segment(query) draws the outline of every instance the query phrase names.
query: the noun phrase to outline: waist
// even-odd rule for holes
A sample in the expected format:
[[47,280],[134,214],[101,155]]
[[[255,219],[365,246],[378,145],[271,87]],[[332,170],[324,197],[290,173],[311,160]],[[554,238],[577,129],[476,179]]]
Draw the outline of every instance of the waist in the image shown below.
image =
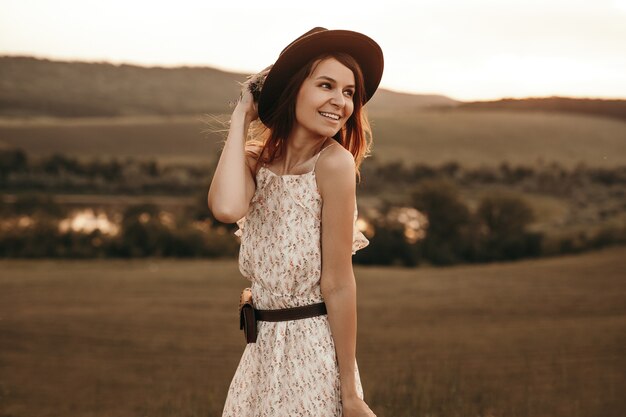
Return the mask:
[[283,285],[272,287],[259,280],[256,279],[252,281],[251,289],[253,294],[254,303],[254,307],[260,310],[284,309],[320,303],[324,301],[319,284],[310,286],[306,284],[294,286]]
[[302,306],[277,309],[254,309],[255,319],[259,321],[267,321],[274,322],[281,321],[296,320],[318,316],[327,314],[326,304],[323,302]]

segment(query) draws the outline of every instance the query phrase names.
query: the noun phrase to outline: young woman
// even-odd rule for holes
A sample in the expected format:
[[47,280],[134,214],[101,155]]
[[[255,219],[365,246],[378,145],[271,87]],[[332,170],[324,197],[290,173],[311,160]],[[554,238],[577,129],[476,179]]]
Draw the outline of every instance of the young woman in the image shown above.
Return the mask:
[[[299,37],[284,49],[275,63],[243,84],[242,93],[231,117],[229,132],[208,193],[208,205],[217,220],[227,223],[236,222],[239,228],[235,233],[241,239],[239,271],[252,282],[251,291],[254,319],[245,318],[248,343],[229,388],[223,412],[223,417],[337,416],[350,417],[375,416],[365,402],[356,359],[356,288],[351,256],[370,243],[356,226],[356,179],[360,163],[369,150],[366,134],[372,135],[363,107],[377,89],[383,73],[383,53],[378,43],[358,32],[317,27]],[[261,87],[257,102],[253,86]]]

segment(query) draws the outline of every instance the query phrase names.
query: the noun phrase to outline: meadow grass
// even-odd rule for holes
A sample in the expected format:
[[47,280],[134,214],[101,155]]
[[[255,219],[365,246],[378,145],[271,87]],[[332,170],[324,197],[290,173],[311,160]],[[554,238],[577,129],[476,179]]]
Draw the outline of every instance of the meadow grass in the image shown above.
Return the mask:
[[[373,156],[384,162],[399,160],[408,163],[440,164],[455,161],[465,167],[494,166],[506,161],[515,165],[556,162],[570,168],[582,161],[590,166],[609,168],[626,165],[626,155],[623,144],[626,137],[626,123],[615,119],[574,114],[494,110],[471,111],[467,110],[424,110],[407,112],[371,112],[370,117],[374,134]],[[214,161],[227,135],[207,132],[225,127],[214,124],[207,126],[208,115],[165,117],[147,116],[75,119],[48,119],[25,121],[0,120],[0,147],[20,147],[33,156],[45,156],[56,152],[88,160],[95,156],[105,158],[114,157],[153,158],[164,164],[174,163],[203,164]],[[228,121],[229,115],[214,115]]]
[[[358,286],[358,336],[357,357],[366,399],[378,416],[452,417],[457,416],[555,417],[590,416],[615,417],[626,414],[626,400],[622,392],[626,379],[626,247],[617,247],[575,256],[445,268],[354,267]],[[0,416],[187,416],[219,416],[228,387],[244,348],[244,338],[238,327],[237,304],[240,290],[249,283],[239,274],[235,261],[145,259],[74,261],[40,260],[0,260]]]

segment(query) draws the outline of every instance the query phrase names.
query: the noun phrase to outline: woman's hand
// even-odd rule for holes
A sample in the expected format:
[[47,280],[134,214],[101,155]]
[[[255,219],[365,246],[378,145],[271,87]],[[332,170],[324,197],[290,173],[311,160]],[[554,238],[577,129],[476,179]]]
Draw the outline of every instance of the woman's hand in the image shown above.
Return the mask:
[[342,406],[343,410],[342,417],[377,417],[374,413],[363,400],[357,397],[350,397],[352,398],[342,400]]
[[253,95],[250,90],[250,85],[257,82],[268,74],[272,66],[272,64],[259,73],[249,76],[245,82],[241,83],[241,92],[234,112],[245,117],[249,122],[256,120],[258,117],[258,111],[257,102],[255,102]]

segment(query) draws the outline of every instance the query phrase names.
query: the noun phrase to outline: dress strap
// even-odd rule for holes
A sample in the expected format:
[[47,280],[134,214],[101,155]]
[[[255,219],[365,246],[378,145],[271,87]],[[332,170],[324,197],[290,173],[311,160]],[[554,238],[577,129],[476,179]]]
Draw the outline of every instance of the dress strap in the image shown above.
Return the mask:
[[318,153],[315,160],[313,170],[315,170],[316,165],[319,158],[322,152],[328,148],[332,146],[337,142],[333,140],[333,143],[325,147],[319,152]]

